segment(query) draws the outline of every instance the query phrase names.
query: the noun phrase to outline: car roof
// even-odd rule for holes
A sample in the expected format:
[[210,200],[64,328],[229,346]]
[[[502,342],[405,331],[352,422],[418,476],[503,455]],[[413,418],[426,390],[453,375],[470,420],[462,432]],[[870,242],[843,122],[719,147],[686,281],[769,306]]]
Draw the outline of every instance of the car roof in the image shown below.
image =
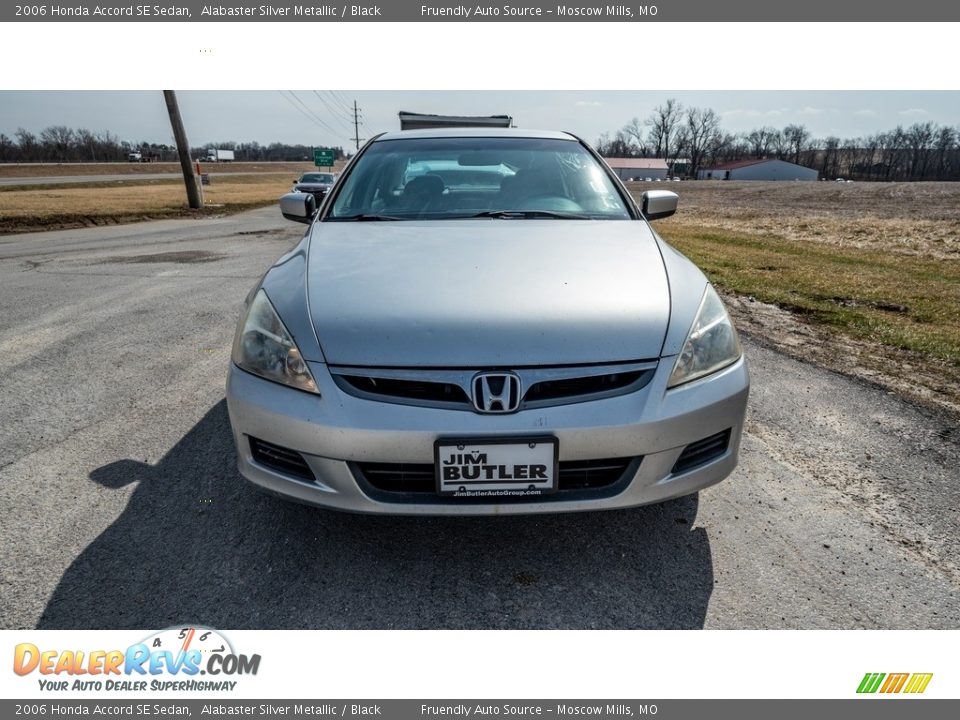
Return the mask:
[[376,138],[375,142],[403,139],[473,137],[481,138],[502,138],[506,137],[567,140],[576,141],[575,137],[568,132],[509,128],[462,127],[460,128],[433,128],[388,132]]

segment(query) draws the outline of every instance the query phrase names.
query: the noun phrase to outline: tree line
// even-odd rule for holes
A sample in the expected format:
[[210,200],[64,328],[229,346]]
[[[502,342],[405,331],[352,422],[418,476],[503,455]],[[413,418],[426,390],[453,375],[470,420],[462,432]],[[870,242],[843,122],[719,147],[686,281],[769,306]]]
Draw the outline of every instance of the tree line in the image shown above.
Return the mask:
[[635,117],[613,134],[604,133],[597,142],[597,149],[604,157],[653,157],[666,159],[675,169],[675,173],[696,177],[698,170],[733,161],[758,158],[777,158],[818,170],[822,178],[838,178],[884,181],[960,180],[960,128],[929,122],[920,122],[867,136],[842,139],[836,136],[817,138],[803,124],[790,124],[782,128],[762,127],[738,134],[723,130],[720,115],[711,108],[685,107],[674,99],[669,99],[643,120]]
[[[138,151],[146,158],[174,162],[178,160],[176,146],[163,144],[125,141],[109,131],[95,132],[84,128],[76,129],[64,126],[50,126],[37,133],[20,128],[11,137],[0,132],[0,163],[91,163],[127,161],[129,153]],[[192,158],[205,157],[209,148],[234,150],[236,161],[312,161],[314,146],[274,142],[266,146],[256,142],[225,141],[191,148]],[[339,159],[345,157],[343,147],[335,147],[335,156]]]

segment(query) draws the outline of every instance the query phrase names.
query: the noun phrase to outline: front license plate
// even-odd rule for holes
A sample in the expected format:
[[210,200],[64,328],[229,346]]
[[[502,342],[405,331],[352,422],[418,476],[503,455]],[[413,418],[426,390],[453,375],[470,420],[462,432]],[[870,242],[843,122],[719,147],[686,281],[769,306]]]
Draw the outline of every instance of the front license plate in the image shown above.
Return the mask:
[[445,496],[464,497],[487,497],[534,496],[554,492],[557,488],[558,462],[558,440],[552,437],[468,440],[442,439],[435,442],[435,463],[438,493]]

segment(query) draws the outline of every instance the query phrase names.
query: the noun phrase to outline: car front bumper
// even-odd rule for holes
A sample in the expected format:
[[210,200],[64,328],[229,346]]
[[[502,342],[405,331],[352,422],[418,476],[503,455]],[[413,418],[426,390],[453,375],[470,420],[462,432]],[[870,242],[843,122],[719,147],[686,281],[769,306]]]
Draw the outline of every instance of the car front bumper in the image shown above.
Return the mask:
[[[397,514],[466,515],[546,513],[622,508],[654,503],[689,494],[725,479],[736,466],[749,388],[746,360],[742,359],[713,375],[667,391],[666,386],[674,359],[661,360],[652,381],[636,392],[605,399],[527,410],[505,415],[485,415],[467,411],[402,405],[360,398],[341,391],[323,364],[309,363],[321,395],[308,394],[256,377],[231,364],[227,385],[228,406],[241,475],[265,490],[303,503],[354,512]],[[357,472],[358,463],[398,463],[425,464],[434,462],[434,442],[439,438],[526,437],[552,435],[559,440],[559,462],[614,458],[634,458],[619,481],[603,492],[557,493],[528,500],[520,498],[460,500],[423,492],[418,498],[374,491]],[[315,478],[311,482],[256,462],[251,451],[250,437],[298,452]],[[723,453],[689,470],[673,472],[678,459],[690,444],[729,429],[729,440]]]

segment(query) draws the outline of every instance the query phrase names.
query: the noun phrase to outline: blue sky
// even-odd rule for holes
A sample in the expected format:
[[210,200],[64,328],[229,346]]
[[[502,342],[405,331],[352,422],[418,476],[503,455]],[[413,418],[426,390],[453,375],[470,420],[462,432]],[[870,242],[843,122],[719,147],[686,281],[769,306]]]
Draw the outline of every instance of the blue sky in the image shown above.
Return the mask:
[[[685,105],[710,106],[722,115],[724,128],[734,133],[763,125],[805,124],[815,136],[852,137],[928,120],[960,127],[960,91],[575,91],[335,91],[296,90],[293,96],[284,91],[182,91],[178,95],[191,145],[201,145],[222,140],[301,143],[318,146],[337,145],[348,146],[353,131],[344,106],[356,100],[363,114],[361,137],[399,128],[397,111],[460,114],[511,114],[519,127],[571,130],[592,142],[604,131],[614,132],[634,117],[645,118],[655,106],[672,96]],[[10,135],[20,126],[36,132],[49,125],[85,127],[95,131],[110,130],[124,140],[173,143],[160,91],[0,91],[0,132]]]

